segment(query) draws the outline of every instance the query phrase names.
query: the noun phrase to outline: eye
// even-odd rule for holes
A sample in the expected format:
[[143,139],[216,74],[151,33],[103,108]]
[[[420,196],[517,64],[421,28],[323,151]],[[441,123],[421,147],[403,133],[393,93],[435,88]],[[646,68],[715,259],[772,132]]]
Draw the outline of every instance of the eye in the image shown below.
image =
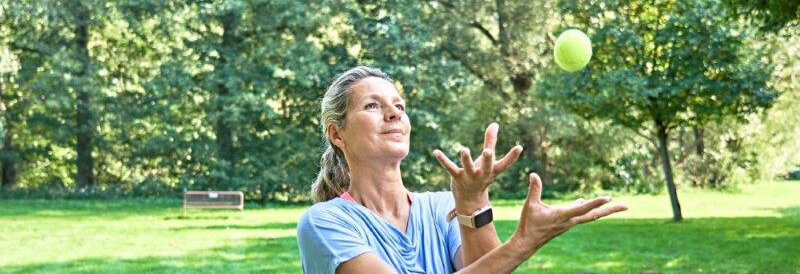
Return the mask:
[[401,110],[404,111],[405,111],[405,106],[402,104],[397,104],[396,107]]
[[374,103],[368,103],[365,107],[365,109],[375,108],[378,107],[378,104],[373,102]]

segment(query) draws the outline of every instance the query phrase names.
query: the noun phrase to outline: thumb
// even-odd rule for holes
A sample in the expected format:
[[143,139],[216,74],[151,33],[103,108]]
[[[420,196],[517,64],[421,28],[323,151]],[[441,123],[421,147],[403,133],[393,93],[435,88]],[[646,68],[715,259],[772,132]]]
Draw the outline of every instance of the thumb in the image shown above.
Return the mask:
[[542,185],[540,178],[537,173],[531,173],[529,177],[530,184],[529,189],[527,200],[528,202],[532,202],[537,203],[541,201]]

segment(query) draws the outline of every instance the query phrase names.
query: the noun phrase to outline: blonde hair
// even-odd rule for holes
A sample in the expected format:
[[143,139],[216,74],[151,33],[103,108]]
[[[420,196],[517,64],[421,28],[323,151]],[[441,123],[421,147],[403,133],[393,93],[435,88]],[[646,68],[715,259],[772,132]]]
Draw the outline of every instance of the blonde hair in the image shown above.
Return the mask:
[[362,79],[369,77],[377,77],[393,83],[390,77],[379,69],[363,66],[357,66],[339,75],[330,85],[321,101],[321,114],[320,121],[325,149],[320,159],[320,170],[311,187],[313,196],[315,202],[323,202],[337,197],[349,188],[350,180],[348,173],[348,166],[342,151],[332,143],[327,134],[327,128],[331,123],[340,128],[346,128],[346,114],[351,98],[351,87]]

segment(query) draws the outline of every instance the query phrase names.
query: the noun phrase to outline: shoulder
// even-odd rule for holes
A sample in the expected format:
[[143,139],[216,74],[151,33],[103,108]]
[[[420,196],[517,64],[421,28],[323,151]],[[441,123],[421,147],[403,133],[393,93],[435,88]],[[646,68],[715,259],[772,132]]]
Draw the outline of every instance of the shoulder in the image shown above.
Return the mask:
[[343,219],[347,219],[348,214],[344,207],[347,206],[339,198],[315,204],[302,214],[298,222],[298,234],[302,230],[310,229],[320,225],[341,224]]
[[455,202],[451,191],[442,191],[440,192],[433,192],[415,193],[415,201],[421,203],[421,207],[430,211],[430,213],[438,219],[444,219],[449,212],[455,207]]
[[433,207],[439,207],[443,206],[445,207],[454,205],[454,198],[451,191],[441,191],[439,192],[432,192],[414,193],[416,200],[429,205]]
[[324,242],[328,242],[341,240],[352,241],[357,241],[361,239],[363,233],[357,220],[357,213],[349,206],[347,202],[340,199],[332,200],[315,204],[302,214],[297,224],[297,239],[302,248],[305,244],[314,245]]
[[338,265],[363,253],[371,251],[371,249],[364,240],[363,233],[357,221],[357,209],[347,202],[337,198],[332,200],[315,204],[302,214],[297,225],[297,242],[299,247],[302,267],[305,273],[334,273]]

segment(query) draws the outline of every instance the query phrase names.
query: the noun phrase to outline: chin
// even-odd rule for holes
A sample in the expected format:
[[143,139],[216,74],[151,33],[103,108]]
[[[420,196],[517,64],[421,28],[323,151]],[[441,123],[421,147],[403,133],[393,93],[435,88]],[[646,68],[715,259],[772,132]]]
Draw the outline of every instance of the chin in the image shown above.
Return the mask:
[[409,152],[409,148],[407,145],[403,147],[394,147],[390,149],[389,149],[391,157],[392,158],[399,159],[401,160],[408,156]]

